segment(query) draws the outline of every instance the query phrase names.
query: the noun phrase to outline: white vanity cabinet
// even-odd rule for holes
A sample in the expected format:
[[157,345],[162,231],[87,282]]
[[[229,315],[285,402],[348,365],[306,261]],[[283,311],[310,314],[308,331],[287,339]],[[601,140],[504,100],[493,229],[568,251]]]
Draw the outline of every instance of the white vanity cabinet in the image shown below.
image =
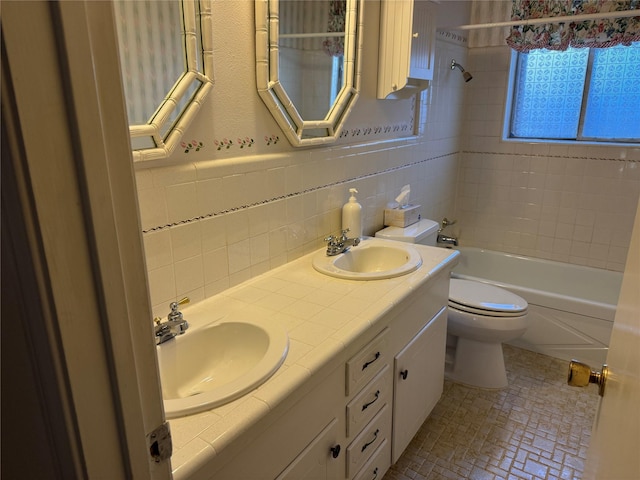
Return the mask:
[[406,98],[428,87],[429,81],[433,79],[435,51],[436,16],[436,5],[428,0],[381,0],[378,72],[377,98]]
[[449,269],[439,272],[392,307],[344,348],[340,354],[328,360],[324,368],[314,374],[289,395],[287,399],[235,440],[214,461],[204,476],[197,478],[235,480],[247,479],[258,480],[367,480],[383,477],[389,466],[397,460],[439,399],[443,388],[446,333],[446,308],[449,286]]

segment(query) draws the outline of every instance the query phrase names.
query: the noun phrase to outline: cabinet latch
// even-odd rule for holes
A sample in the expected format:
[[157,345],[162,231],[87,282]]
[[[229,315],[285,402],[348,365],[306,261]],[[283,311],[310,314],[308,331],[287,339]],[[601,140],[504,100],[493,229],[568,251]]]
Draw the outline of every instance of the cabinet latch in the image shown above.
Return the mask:
[[170,458],[172,454],[172,441],[169,423],[166,422],[147,435],[147,442],[150,455],[154,462],[158,463]]

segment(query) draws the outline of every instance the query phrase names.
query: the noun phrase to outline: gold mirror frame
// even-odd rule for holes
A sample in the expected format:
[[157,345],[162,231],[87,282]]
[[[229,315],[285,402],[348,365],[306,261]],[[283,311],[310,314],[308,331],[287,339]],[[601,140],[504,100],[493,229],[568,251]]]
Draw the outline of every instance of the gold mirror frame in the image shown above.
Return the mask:
[[[129,127],[132,145],[139,139],[146,137],[145,143],[155,145],[152,147],[132,147],[134,164],[166,158],[171,155],[180,142],[186,130],[197,114],[205,98],[213,86],[213,47],[211,17],[211,0],[181,0],[182,13],[181,24],[184,35],[185,70],[146,123]],[[194,92],[171,125],[171,116],[191,92]],[[198,15],[196,5],[199,5],[199,26]]]
[[362,22],[364,6],[364,0],[346,0],[344,72],[343,85],[326,117],[320,120],[304,120],[287,94],[279,79],[279,7],[278,0],[255,0],[256,34],[256,76],[258,93],[291,144],[297,147],[319,145],[335,142],[339,135],[344,122],[350,113],[359,95],[361,74],[362,30]]

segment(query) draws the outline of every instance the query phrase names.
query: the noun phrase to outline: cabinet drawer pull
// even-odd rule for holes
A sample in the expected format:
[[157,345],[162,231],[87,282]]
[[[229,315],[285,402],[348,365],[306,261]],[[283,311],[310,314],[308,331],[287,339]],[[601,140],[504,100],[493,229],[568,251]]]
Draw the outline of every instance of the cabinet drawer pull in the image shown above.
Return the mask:
[[363,372],[367,367],[373,363],[380,357],[381,353],[379,351],[375,353],[373,360],[370,361],[365,363],[362,367]]
[[377,390],[374,395],[375,397],[371,402],[365,403],[362,407],[362,411],[364,411],[365,410],[379,399],[380,391],[381,390]]
[[377,436],[379,432],[379,429],[376,429],[375,433],[374,431],[374,438],[369,442],[363,445],[361,449],[361,452],[364,452],[366,448],[372,444],[377,440]]
[[374,475],[371,480],[375,480],[377,478],[378,472],[378,467],[376,467],[373,472]]
[[403,380],[406,380],[408,376],[408,370],[405,369],[400,372],[400,376],[401,376]]
[[334,459],[338,457],[340,453],[341,449],[341,447],[338,443],[336,446],[330,448],[331,455]]

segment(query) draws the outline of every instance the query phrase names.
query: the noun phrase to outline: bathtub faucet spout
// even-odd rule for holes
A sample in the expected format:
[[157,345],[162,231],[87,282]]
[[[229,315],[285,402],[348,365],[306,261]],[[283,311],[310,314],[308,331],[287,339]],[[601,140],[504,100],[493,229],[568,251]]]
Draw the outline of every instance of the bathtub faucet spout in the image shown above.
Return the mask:
[[443,244],[447,246],[447,248],[451,248],[451,246],[458,246],[458,238],[450,235],[443,234],[443,230],[448,226],[453,225],[458,221],[454,220],[450,220],[445,217],[441,222],[439,230],[438,228],[437,243],[439,244]]
[[444,235],[440,233],[437,237],[437,243],[448,245],[458,246],[458,240],[456,237]]

